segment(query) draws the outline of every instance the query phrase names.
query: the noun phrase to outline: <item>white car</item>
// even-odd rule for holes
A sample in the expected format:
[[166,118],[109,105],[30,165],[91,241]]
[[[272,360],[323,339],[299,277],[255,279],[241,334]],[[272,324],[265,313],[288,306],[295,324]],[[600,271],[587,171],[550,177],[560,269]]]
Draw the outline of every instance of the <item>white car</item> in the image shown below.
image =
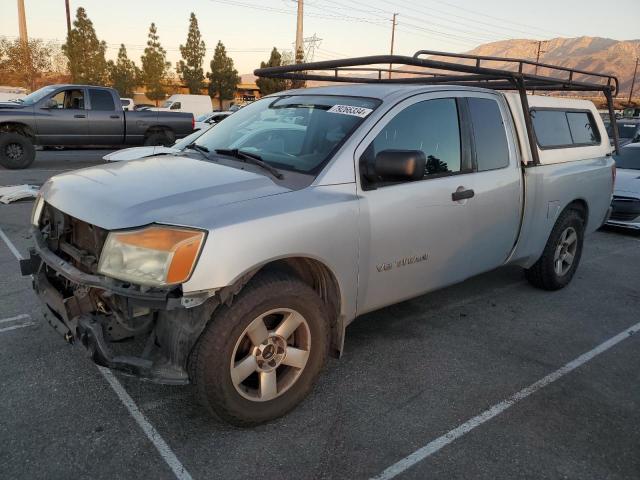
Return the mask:
[[197,118],[199,116],[211,112],[212,108],[211,98],[207,95],[179,94],[172,95],[159,107],[150,108],[149,110],[158,111],[184,112],[191,113]]
[[616,177],[614,193],[612,203],[612,215],[606,224],[636,230],[640,230],[640,143],[633,143],[621,149],[619,154],[615,156],[617,176]]
[[134,160],[157,155],[174,154],[181,152],[185,147],[194,141],[214,125],[207,125],[207,128],[196,130],[191,134],[179,140],[169,147],[161,146],[148,146],[134,147],[118,150],[105,155],[102,159],[108,162],[117,162]]
[[199,116],[195,119],[194,130],[199,130],[218,123],[226,118],[234,112],[228,111],[224,111],[222,112],[218,111],[216,112],[212,112],[205,114]]
[[133,99],[131,98],[120,98],[123,110],[128,111],[133,111],[135,107],[135,103]]

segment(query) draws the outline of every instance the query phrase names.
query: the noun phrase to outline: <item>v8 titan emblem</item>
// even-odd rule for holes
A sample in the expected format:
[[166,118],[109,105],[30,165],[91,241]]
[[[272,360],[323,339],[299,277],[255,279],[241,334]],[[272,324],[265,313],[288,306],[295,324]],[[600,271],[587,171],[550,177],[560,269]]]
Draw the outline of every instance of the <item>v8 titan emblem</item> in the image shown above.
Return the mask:
[[391,263],[384,263],[376,265],[377,272],[381,272],[388,271],[394,268],[398,268],[428,260],[428,253],[423,253],[425,254],[411,256],[402,258]]

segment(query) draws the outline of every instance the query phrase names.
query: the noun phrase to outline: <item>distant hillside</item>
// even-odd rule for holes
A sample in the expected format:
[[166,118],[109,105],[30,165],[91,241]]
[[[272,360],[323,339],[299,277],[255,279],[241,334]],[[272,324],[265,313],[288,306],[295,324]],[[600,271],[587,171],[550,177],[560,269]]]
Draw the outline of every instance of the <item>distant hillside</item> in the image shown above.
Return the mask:
[[[596,37],[580,37],[576,38],[554,38],[543,43],[540,62],[609,74],[617,76],[620,82],[620,95],[625,97],[629,94],[636,58],[640,56],[640,40],[633,40],[619,41],[611,39]],[[517,39],[489,43],[481,45],[467,53],[481,55],[522,58],[535,60],[538,46],[538,42],[533,40]],[[636,86],[640,91],[639,79],[636,79]]]

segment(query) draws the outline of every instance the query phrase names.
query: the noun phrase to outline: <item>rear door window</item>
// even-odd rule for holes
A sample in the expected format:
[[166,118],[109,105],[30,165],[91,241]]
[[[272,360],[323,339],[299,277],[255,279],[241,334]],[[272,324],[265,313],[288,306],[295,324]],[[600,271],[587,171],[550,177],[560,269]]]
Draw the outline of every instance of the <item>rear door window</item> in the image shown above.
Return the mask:
[[504,122],[498,103],[494,99],[482,98],[468,98],[468,103],[472,121],[477,167],[477,171],[482,171],[493,170],[503,168],[509,165],[509,151]]
[[95,111],[115,111],[115,105],[112,94],[106,90],[94,89],[90,89],[89,92],[91,103],[91,109]]

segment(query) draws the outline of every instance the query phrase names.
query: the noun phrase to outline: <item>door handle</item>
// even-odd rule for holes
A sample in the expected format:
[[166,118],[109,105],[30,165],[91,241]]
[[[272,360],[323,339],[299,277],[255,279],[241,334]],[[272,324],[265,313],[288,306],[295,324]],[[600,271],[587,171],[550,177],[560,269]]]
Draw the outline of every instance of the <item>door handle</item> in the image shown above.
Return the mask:
[[86,118],[86,115],[82,114],[76,114],[75,113],[74,118]]
[[110,115],[110,118],[114,119],[118,119],[121,117],[118,115]]
[[460,189],[465,187],[458,187],[460,188],[456,191],[452,193],[452,200],[454,201],[458,201],[473,198],[475,194],[474,190],[472,189]]

